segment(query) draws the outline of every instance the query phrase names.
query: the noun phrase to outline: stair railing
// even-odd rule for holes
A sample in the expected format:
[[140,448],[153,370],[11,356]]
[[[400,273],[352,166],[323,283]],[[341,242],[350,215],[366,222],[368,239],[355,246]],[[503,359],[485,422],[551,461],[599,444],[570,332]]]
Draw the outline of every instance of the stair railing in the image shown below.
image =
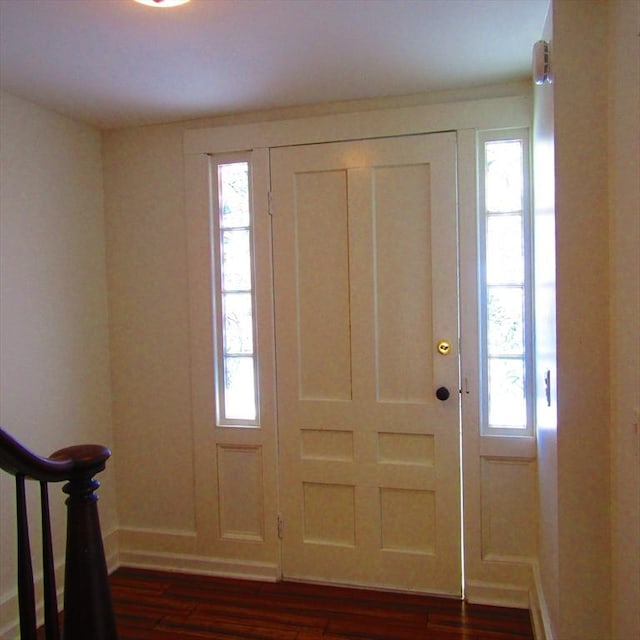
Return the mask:
[[25,480],[39,481],[41,502],[44,614],[45,640],[60,640],[54,563],[49,512],[48,483],[66,482],[62,489],[67,495],[67,525],[65,573],[63,640],[118,640],[98,513],[96,489],[101,485],[93,476],[105,469],[105,465],[112,452],[102,445],[88,444],[68,447],[57,451],[47,458],[41,457],[26,448],[0,427],[0,468],[15,477],[16,489],[18,602],[21,640],[37,640],[36,606],[25,491]]

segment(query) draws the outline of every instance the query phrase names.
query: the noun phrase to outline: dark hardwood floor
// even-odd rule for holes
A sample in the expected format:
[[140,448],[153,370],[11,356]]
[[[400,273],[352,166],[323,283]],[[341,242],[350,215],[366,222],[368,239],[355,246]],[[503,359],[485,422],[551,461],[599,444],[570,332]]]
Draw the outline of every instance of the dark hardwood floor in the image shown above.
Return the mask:
[[523,640],[533,638],[528,611],[466,604],[457,601],[424,596],[284,582],[271,583],[225,579],[125,568],[120,568],[110,577],[120,640],[357,640]]

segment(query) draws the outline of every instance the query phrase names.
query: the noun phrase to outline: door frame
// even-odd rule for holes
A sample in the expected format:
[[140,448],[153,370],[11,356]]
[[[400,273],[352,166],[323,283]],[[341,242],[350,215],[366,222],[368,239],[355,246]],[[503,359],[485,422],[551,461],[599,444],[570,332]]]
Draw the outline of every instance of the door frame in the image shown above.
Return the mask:
[[[458,134],[459,296],[461,353],[462,407],[463,541],[465,583],[472,586],[473,599],[480,601],[521,605],[531,574],[531,565],[521,559],[484,558],[480,541],[482,535],[481,456],[535,458],[535,443],[520,441],[499,439],[489,442],[480,439],[477,390],[478,368],[477,336],[476,175],[476,132],[480,130],[530,126],[532,115],[530,91],[518,87],[514,95],[476,99],[477,94],[456,97],[459,101],[281,120],[229,125],[224,121],[218,127],[186,130],[183,139],[185,166],[185,210],[188,242],[191,327],[193,432],[196,485],[196,513],[205,514],[202,522],[197,518],[195,535],[184,546],[176,545],[176,551],[202,557],[202,569],[232,575],[278,579],[280,565],[278,544],[258,545],[239,556],[229,554],[214,536],[210,504],[211,449],[201,444],[210,440],[213,397],[207,374],[207,357],[202,354],[209,330],[211,309],[207,278],[207,258],[206,226],[202,222],[209,217],[208,167],[209,155],[250,151],[252,157],[265,158],[272,147],[454,131]],[[267,473],[264,478],[264,516],[266,529],[277,529],[277,481]],[[274,430],[262,432],[254,446],[265,456],[277,455],[277,434]],[[268,211],[268,188],[255,195],[257,208],[263,213]],[[199,568],[199,561],[194,560],[193,568]],[[276,468],[275,463],[262,468]]]

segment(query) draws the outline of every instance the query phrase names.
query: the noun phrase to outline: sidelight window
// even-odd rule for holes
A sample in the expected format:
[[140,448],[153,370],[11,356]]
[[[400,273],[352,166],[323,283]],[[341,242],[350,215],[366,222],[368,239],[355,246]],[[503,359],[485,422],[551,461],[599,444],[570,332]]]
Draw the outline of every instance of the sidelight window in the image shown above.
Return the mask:
[[255,306],[252,239],[252,217],[250,193],[250,171],[248,162],[242,162],[215,163],[213,175],[217,178],[217,198],[212,217],[212,247],[214,270],[214,290],[215,358],[218,425],[258,426],[257,361],[255,347]]
[[532,321],[530,222],[528,135],[527,131],[485,132],[479,138],[480,189],[479,218],[481,360],[482,398],[482,432],[486,435],[531,435],[533,422]]

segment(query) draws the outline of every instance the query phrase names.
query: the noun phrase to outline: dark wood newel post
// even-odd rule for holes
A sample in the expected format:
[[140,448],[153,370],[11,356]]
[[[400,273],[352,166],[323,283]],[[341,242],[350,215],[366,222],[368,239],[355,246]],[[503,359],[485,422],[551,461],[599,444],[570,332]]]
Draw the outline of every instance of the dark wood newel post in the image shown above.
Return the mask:
[[105,464],[111,453],[109,449],[100,445],[82,445],[65,448],[54,453],[50,458],[71,460],[73,465],[69,481],[62,489],[67,495],[67,531],[64,606],[64,640],[117,640],[117,634],[101,532],[95,491],[101,484],[93,477],[105,469]]

